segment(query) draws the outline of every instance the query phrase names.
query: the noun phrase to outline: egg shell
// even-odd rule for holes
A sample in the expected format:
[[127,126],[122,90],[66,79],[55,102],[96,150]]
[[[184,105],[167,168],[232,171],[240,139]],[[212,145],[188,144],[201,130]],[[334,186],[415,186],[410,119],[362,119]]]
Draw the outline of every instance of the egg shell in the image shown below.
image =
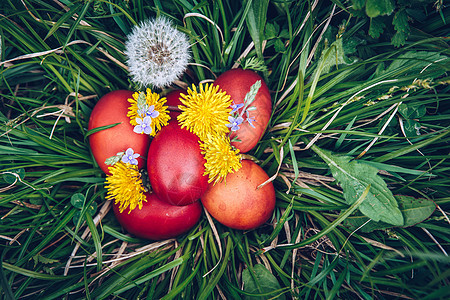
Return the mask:
[[206,190],[208,186],[208,177],[204,175],[204,165],[206,161],[201,153],[198,137],[194,134],[185,129],[183,129],[177,124],[176,120],[172,120],[156,134],[149,148],[147,159],[147,167],[149,178],[153,190],[160,199],[174,205],[187,205],[199,200],[201,196]]
[[246,70],[238,68],[229,70],[221,74],[213,83],[219,86],[221,90],[230,95],[235,105],[244,103],[245,96],[249,92],[252,85],[259,80],[261,80],[261,86],[258,91],[252,104],[256,109],[249,111],[249,117],[256,120],[252,122],[253,127],[248,123],[246,114],[243,114],[244,122],[241,124],[239,129],[231,134],[231,139],[236,137],[239,141],[232,142],[232,145],[239,149],[241,153],[246,153],[254,148],[263,135],[268,125],[272,111],[272,103],[270,93],[268,88],[262,77],[252,70]]
[[220,223],[228,227],[241,230],[249,230],[254,229],[264,224],[271,216],[275,207],[276,200],[274,187],[271,181],[259,189],[258,187],[263,183],[267,181],[269,177],[261,167],[251,160],[242,160],[242,167],[234,173],[227,174],[226,180],[216,184],[211,184],[201,199],[203,205],[208,212]]
[[[132,98],[133,92],[126,90],[117,90],[105,94],[97,103],[91,113],[88,125],[88,131],[100,127],[120,123],[113,127],[96,132],[92,134],[88,137],[91,150],[95,160],[99,166],[106,174],[110,174],[108,168],[111,167],[104,162],[111,157],[130,148],[142,156],[147,154],[150,143],[150,136],[143,134],[138,134],[132,131],[134,127],[130,124],[130,120],[127,116],[128,108],[130,104],[127,99]],[[139,170],[145,166],[145,162],[143,158],[137,158]]]
[[113,204],[113,211],[118,221],[127,232],[141,238],[152,240],[159,240],[177,237],[193,228],[198,222],[202,213],[202,207],[199,201],[192,204],[184,206],[177,206],[171,205],[166,202],[161,200],[154,194],[145,193],[147,201],[143,203],[142,209],[136,208],[129,212],[129,209],[125,209],[121,214],[119,210],[119,204]]

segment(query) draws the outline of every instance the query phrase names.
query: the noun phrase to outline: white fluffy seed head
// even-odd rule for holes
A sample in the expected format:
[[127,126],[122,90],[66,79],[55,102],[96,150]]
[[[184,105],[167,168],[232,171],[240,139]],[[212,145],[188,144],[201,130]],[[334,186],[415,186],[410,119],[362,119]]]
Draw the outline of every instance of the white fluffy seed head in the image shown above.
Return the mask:
[[132,80],[144,87],[150,86],[162,88],[171,84],[183,74],[190,59],[190,45],[187,35],[176,29],[176,28],[166,17],[156,17],[142,22],[131,31],[125,44],[125,53],[127,57],[127,62]]

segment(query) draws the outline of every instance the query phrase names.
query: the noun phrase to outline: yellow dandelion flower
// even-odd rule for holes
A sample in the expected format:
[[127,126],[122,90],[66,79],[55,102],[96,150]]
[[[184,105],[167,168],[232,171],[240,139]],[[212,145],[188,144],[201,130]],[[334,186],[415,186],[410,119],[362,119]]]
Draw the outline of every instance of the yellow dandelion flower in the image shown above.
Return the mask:
[[189,131],[195,133],[202,141],[206,138],[208,134],[222,135],[228,133],[229,130],[227,126],[226,126],[229,122],[228,118],[231,111],[230,107],[232,103],[231,97],[225,92],[219,91],[219,86],[209,85],[205,85],[199,84],[199,91],[193,84],[192,89],[188,87],[187,94],[188,95],[182,94],[180,99],[183,105],[177,106],[183,111],[177,118],[182,128],[186,127]]
[[208,183],[214,181],[214,184],[223,180],[229,173],[233,173],[241,168],[241,163],[239,149],[234,149],[230,144],[230,139],[225,135],[213,135],[209,134],[205,140],[200,142],[201,152],[206,161],[205,165],[205,171],[204,175],[209,175]]
[[[170,117],[168,113],[168,106],[165,106],[166,98],[161,96],[157,93],[153,93],[150,89],[146,89],[146,93],[142,92],[137,92],[133,94],[133,98],[129,98],[130,106],[127,115],[130,119],[130,124],[135,126],[135,132],[140,133],[147,133],[153,136],[164,126],[168,124]],[[141,126],[143,122],[150,127],[148,130],[144,130]]]
[[141,210],[143,201],[147,201],[144,193],[145,191],[140,173],[137,166],[128,163],[118,162],[108,169],[112,175],[108,175],[106,179],[106,189],[108,190],[106,199],[110,200],[114,200],[116,204],[120,204],[119,209],[121,213],[129,206],[130,212],[138,206]]

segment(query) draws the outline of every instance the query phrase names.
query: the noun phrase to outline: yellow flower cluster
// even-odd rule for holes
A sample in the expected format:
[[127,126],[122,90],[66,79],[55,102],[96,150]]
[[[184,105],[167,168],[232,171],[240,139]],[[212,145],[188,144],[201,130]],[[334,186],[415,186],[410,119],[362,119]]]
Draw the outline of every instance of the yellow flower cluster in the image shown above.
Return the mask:
[[209,134],[206,139],[200,142],[200,147],[204,156],[206,161],[205,166],[205,175],[209,175],[208,183],[214,181],[214,185],[224,179],[229,173],[233,173],[241,168],[241,161],[238,149],[233,149],[230,144],[230,139],[224,135],[213,135]]
[[187,95],[182,94],[180,99],[183,105],[178,105],[182,112],[177,118],[182,128],[185,128],[197,135],[200,140],[200,146],[206,161],[204,174],[209,176],[209,182],[214,181],[214,184],[224,179],[228,173],[235,172],[241,167],[239,150],[233,148],[227,135],[229,131],[228,127],[232,101],[230,96],[221,90],[219,90],[219,86],[200,84],[198,90],[194,85],[187,90]]
[[166,98],[161,96],[157,93],[152,92],[150,89],[146,89],[146,93],[142,92],[137,92],[133,94],[133,98],[129,98],[128,101],[131,104],[128,111],[127,115],[130,119],[130,124],[134,126],[138,126],[138,122],[137,119],[143,119],[146,117],[150,117],[149,125],[151,128],[150,136],[155,136],[157,132],[164,126],[168,124],[170,117],[168,113],[168,107],[164,105],[166,102]]
[[[241,157],[238,149],[232,147],[228,136],[230,123],[229,118],[232,111],[232,101],[229,95],[220,90],[218,86],[200,84],[198,88],[194,85],[187,90],[187,94],[182,94],[180,100],[182,104],[177,107],[182,111],[177,118],[181,127],[185,128],[199,137],[201,153],[206,161],[204,175],[209,177],[208,182],[215,184],[225,179],[228,174],[241,169]],[[114,200],[118,204],[121,213],[128,208],[130,212],[137,207],[142,208],[142,202],[146,201],[144,184],[137,165],[118,161],[109,168],[110,174],[106,179],[107,199]],[[138,133],[145,133],[154,136],[163,126],[167,125],[170,118],[165,98],[147,88],[146,92],[137,92],[133,94],[133,98],[128,99],[130,106],[127,115],[130,119],[130,124],[134,126],[134,131]]]
[[108,193],[105,199],[114,200],[116,204],[119,204],[119,211],[122,213],[125,209],[129,207],[129,213],[138,206],[141,210],[143,201],[146,201],[146,197],[144,194],[145,190],[139,170],[137,165],[133,165],[128,163],[118,162],[109,168],[111,175],[107,176],[106,180]]

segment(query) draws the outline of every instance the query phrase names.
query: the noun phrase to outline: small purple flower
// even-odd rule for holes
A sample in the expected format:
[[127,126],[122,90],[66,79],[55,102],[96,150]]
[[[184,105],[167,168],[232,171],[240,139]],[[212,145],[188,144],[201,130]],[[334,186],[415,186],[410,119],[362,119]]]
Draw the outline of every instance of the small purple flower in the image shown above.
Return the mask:
[[136,153],[133,152],[135,151],[131,148],[129,148],[124,152],[126,153],[122,156],[121,161],[124,163],[129,163],[133,165],[137,165],[138,163],[137,159],[140,155]]
[[253,118],[251,118],[248,111],[246,111],[246,118],[247,116],[246,120],[250,125],[251,127],[255,128],[255,126],[253,124],[254,121],[257,121]]
[[143,105],[145,106],[137,111],[137,112],[139,116],[148,116],[152,118],[157,118],[159,115],[159,111],[155,110],[155,106],[153,105],[147,107],[147,105]]
[[244,120],[243,118],[239,116],[236,118],[229,116],[228,119],[230,123],[225,125],[231,129],[231,131],[236,131],[240,128],[239,126]]
[[153,105],[152,105],[147,109],[146,114],[146,116],[148,116],[152,118],[155,118],[159,116],[159,112],[155,110],[155,106]]
[[135,133],[142,134],[142,133],[146,134],[150,134],[152,131],[152,129],[150,125],[152,121],[152,120],[150,116],[147,116],[142,119],[140,118],[136,118],[136,122],[139,124],[135,126],[133,130]]
[[233,104],[231,105],[232,111],[229,113],[231,114],[235,113],[238,109],[242,108],[244,105],[243,103],[239,104],[235,104],[233,100]]

